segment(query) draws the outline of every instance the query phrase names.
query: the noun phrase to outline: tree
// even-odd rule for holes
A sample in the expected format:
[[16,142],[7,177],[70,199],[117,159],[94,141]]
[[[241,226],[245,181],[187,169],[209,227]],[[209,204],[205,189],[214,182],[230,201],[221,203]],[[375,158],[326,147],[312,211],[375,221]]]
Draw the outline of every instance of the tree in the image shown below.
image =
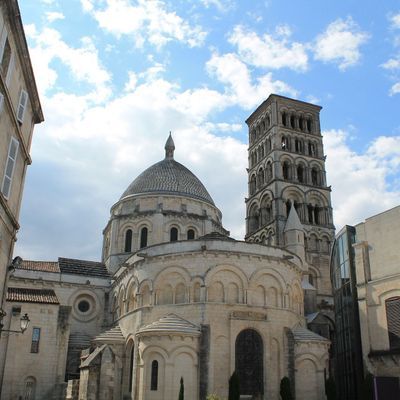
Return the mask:
[[373,382],[374,378],[372,374],[368,372],[365,377],[362,386],[361,391],[362,395],[362,399],[369,400],[373,400],[374,396],[373,395]]
[[331,377],[329,377],[325,382],[325,391],[327,398],[327,400],[336,400],[336,386],[333,378]]
[[280,384],[280,395],[282,400],[293,400],[293,397],[291,392],[290,381],[288,377],[283,377]]
[[181,377],[180,382],[179,399],[180,400],[184,400],[184,384],[183,377]]
[[240,398],[240,391],[239,378],[236,372],[235,370],[229,380],[229,393],[228,400],[239,400]]

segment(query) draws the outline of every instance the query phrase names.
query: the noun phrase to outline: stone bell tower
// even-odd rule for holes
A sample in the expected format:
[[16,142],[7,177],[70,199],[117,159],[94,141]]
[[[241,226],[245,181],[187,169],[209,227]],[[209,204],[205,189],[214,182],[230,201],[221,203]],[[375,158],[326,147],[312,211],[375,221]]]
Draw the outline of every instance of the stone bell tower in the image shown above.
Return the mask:
[[330,194],[331,190],[326,182],[325,165],[325,158],[319,120],[320,106],[276,95],[270,95],[250,116],[246,122],[249,128],[248,169],[248,197],[246,201],[246,241],[263,243],[269,245],[288,248],[287,237],[284,230],[292,207],[294,207],[302,226],[304,234],[305,257],[309,267],[308,283],[316,289],[318,309],[330,308],[332,300],[329,266],[330,247],[334,239],[334,229]]

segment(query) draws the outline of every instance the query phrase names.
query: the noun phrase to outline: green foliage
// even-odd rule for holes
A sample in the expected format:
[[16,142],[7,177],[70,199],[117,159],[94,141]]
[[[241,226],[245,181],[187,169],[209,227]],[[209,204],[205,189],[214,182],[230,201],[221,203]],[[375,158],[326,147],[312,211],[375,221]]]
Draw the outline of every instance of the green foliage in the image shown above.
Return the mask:
[[364,379],[363,384],[361,389],[362,399],[365,400],[373,400],[374,397],[373,392],[373,376],[371,373],[367,373]]
[[240,398],[240,391],[239,378],[236,372],[235,370],[229,380],[229,393],[228,400],[239,400]]
[[224,400],[215,394],[209,394],[208,396],[207,394],[206,400]]
[[180,382],[180,383],[179,400],[184,400],[184,384],[183,377],[181,377]]
[[336,386],[333,378],[331,377],[329,377],[325,382],[325,391],[327,398],[327,400],[335,400],[337,399],[336,392]]
[[288,377],[283,377],[280,384],[280,395],[282,400],[293,400],[293,397],[291,392],[290,381]]

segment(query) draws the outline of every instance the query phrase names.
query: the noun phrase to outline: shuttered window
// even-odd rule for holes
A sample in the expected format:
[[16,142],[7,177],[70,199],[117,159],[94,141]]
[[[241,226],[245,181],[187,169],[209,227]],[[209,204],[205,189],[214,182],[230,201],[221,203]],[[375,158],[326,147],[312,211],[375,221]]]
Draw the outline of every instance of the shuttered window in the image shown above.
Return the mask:
[[32,333],[31,352],[32,353],[39,353],[40,332],[41,330],[40,328],[34,327]]
[[28,95],[26,91],[22,89],[20,95],[19,103],[17,113],[17,119],[22,125],[28,99]]
[[387,323],[388,329],[389,341],[390,349],[396,349],[400,348],[400,297],[393,297],[385,301],[386,307]]
[[10,142],[7,161],[2,185],[2,192],[4,196],[8,199],[10,194],[12,179],[15,167],[16,160],[18,151],[19,143],[15,138],[11,138],[11,142]]

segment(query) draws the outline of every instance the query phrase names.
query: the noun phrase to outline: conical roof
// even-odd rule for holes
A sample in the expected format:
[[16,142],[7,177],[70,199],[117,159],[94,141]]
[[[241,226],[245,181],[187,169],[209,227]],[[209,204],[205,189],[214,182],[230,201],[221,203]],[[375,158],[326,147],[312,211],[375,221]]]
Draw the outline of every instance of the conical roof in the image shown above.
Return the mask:
[[138,333],[176,333],[190,335],[198,336],[200,333],[200,328],[188,321],[176,315],[177,314],[170,313],[156,321],[140,329]]
[[151,166],[138,176],[129,186],[122,195],[120,199],[133,195],[137,195],[145,193],[164,194],[171,194],[184,196],[204,201],[212,205],[215,205],[209,193],[201,182],[191,171],[181,164],[174,160],[173,155],[175,147],[171,134],[165,144],[166,155],[165,159]]

